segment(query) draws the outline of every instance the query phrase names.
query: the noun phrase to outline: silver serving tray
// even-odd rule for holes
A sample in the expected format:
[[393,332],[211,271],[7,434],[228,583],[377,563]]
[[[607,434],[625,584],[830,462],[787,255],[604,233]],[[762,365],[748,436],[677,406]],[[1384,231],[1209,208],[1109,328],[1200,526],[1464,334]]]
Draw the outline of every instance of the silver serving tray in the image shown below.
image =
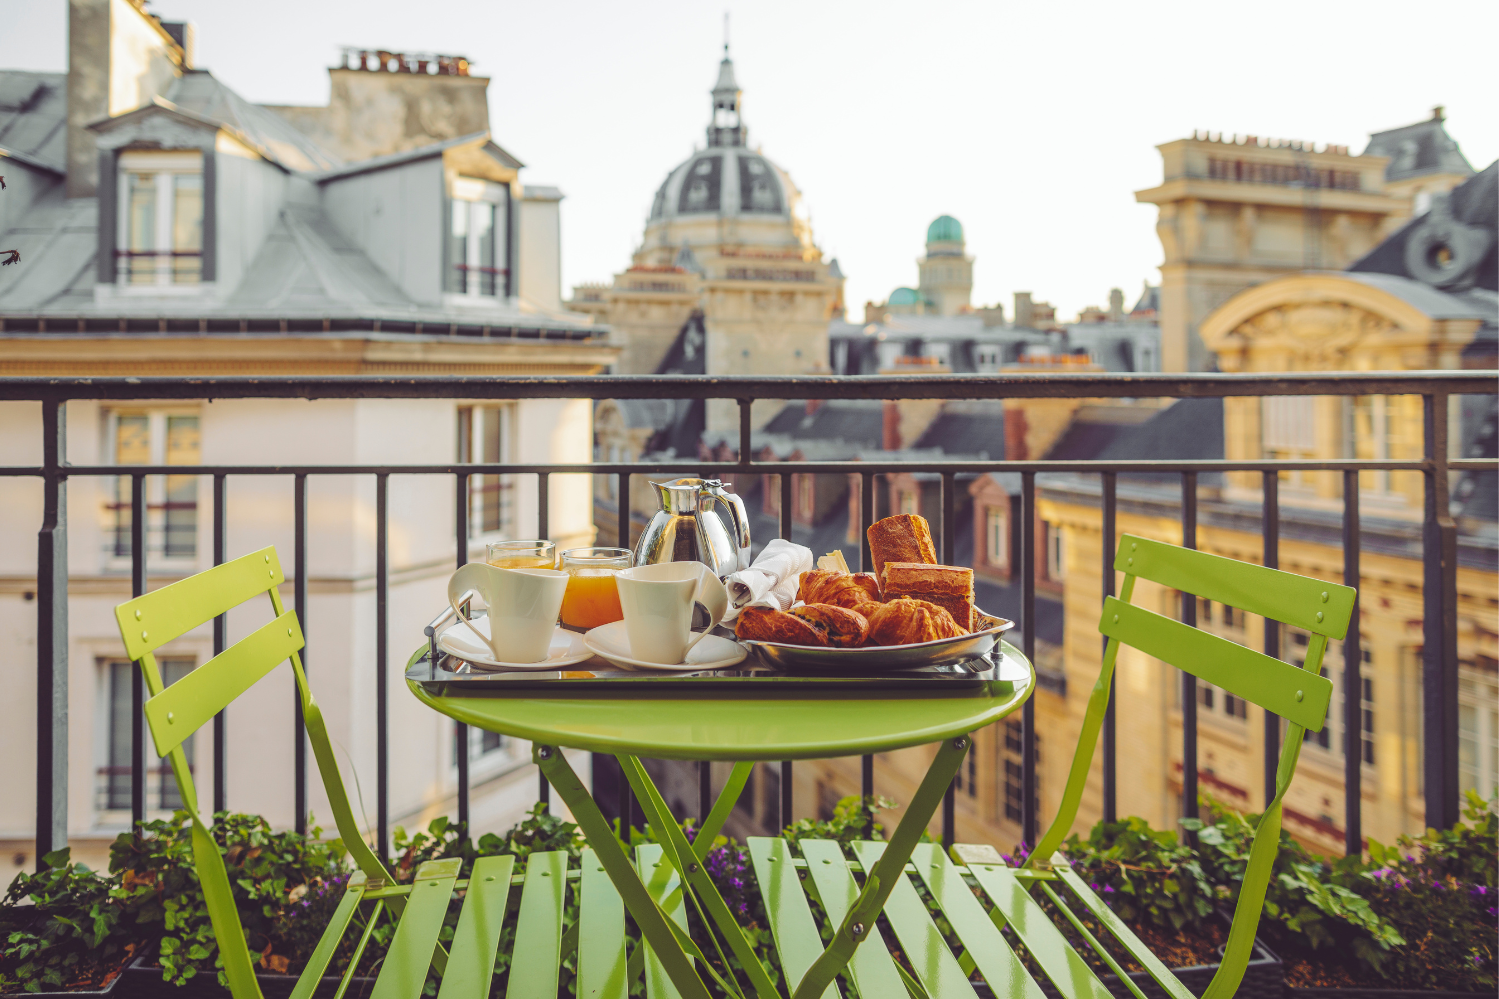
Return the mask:
[[948,664],[983,656],[990,652],[999,640],[999,635],[1014,627],[1013,621],[993,616],[979,610],[982,629],[958,637],[908,645],[847,648],[807,646],[741,639],[741,643],[755,651],[769,663],[780,669],[799,669],[876,671],[907,670]]

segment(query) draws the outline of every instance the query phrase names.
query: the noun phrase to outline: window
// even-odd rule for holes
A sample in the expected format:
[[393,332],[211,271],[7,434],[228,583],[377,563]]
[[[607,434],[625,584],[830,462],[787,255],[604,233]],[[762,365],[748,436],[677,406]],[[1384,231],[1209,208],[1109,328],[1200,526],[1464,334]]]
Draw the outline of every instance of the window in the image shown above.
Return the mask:
[[[100,664],[100,682],[106,722],[101,727],[107,734],[104,757],[97,769],[96,791],[97,809],[101,811],[131,810],[132,791],[131,745],[132,741],[132,683],[138,667],[130,660],[102,660]],[[157,759],[149,751],[149,730],[145,730],[148,742],[146,808],[170,811],[183,807],[181,796],[167,759]],[[163,682],[169,686],[194,669],[192,658],[160,657],[158,663]],[[194,765],[194,735],[183,741],[182,748],[191,773]]]
[[449,268],[445,278],[445,291],[473,297],[509,295],[508,241],[509,190],[506,186],[485,181],[461,177],[454,180],[450,211],[447,251]]
[[986,561],[992,566],[1007,567],[1009,563],[1009,527],[1006,512],[1002,506],[986,506],[985,514]]
[[[1370,396],[1353,398],[1348,406],[1353,426],[1346,428],[1345,439],[1352,444],[1352,457],[1374,460],[1389,460],[1393,455],[1392,449],[1394,408],[1388,396]],[[1360,472],[1360,488],[1383,494],[1391,491],[1392,472],[1387,469]]]
[[[189,412],[120,410],[107,413],[107,458],[117,465],[192,465],[200,462],[201,442],[199,416]],[[146,476],[146,552],[170,558],[192,558],[196,556],[197,529],[197,477],[190,475]],[[106,544],[107,553],[117,557],[131,557],[131,477],[121,475],[115,479],[115,499],[105,507],[112,521],[110,539]]]
[[963,765],[955,776],[954,787],[965,794],[969,799],[976,799],[978,795],[977,764],[977,757],[976,744],[971,741],[970,748]]
[[815,513],[815,476],[808,474],[794,476],[796,491],[798,499],[798,516],[803,522],[810,523],[814,521]]
[[[513,408],[509,405],[460,407],[458,411],[458,463],[501,464],[512,461]],[[471,537],[498,532],[505,533],[513,529],[514,477],[506,474],[482,473],[469,476],[469,529]]]
[[[505,736],[470,726],[468,730],[469,752],[468,757],[471,762],[505,749],[508,743]],[[456,767],[460,745],[458,739],[459,727],[454,725],[454,766]]]
[[198,285],[202,271],[204,206],[201,152],[143,152],[127,151],[120,155],[118,244],[116,250],[118,283],[127,286]]
[[[1330,641],[1324,655],[1320,676],[1333,678],[1334,686],[1327,719],[1320,733],[1308,731],[1303,736],[1304,744],[1312,744],[1330,752],[1346,753],[1344,707],[1348,687],[1346,671],[1339,669],[1334,677],[1329,665],[1342,662],[1342,643]],[[1375,765],[1375,728],[1374,679],[1368,675],[1372,662],[1372,654],[1369,648],[1363,646],[1361,653],[1360,690],[1360,757],[1365,765]],[[1304,665],[1310,639],[1305,632],[1291,631],[1285,661],[1298,666]]]
[[1461,787],[1475,789],[1486,798],[1493,798],[1499,790],[1499,684],[1492,675],[1464,669],[1459,679],[1459,766]]
[[1063,534],[1060,526],[1042,521],[1046,558],[1046,576],[1048,580],[1060,582],[1064,580],[1066,567]]
[[1198,679],[1196,685],[1197,699],[1201,709],[1232,719],[1243,720],[1247,718],[1247,702],[1234,694]]
[[[1315,457],[1316,441],[1316,398],[1311,396],[1270,396],[1262,398],[1262,451],[1265,458],[1297,460]],[[1281,471],[1280,480],[1291,485],[1309,485],[1308,473],[1297,471]]]
[[[1017,824],[1023,822],[1023,779],[1024,773],[1023,758],[1022,723],[1017,720],[1007,720],[1004,724],[1002,763],[1004,775],[1004,790],[1003,811],[1006,819]],[[1035,737],[1035,750],[1037,769],[1033,807],[1039,815],[1039,770],[1041,759],[1041,738],[1038,732]]]

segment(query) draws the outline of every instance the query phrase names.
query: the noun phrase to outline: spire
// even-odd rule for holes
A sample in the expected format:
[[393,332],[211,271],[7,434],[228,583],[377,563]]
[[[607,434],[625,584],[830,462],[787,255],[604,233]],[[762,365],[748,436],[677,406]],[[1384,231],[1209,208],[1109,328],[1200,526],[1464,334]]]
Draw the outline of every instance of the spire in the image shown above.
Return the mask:
[[712,90],[712,119],[707,129],[708,146],[743,146],[747,144],[747,131],[742,124],[740,116],[741,92],[735,76],[734,67],[729,55],[728,28],[728,15],[725,14],[724,54],[720,64],[718,78]]

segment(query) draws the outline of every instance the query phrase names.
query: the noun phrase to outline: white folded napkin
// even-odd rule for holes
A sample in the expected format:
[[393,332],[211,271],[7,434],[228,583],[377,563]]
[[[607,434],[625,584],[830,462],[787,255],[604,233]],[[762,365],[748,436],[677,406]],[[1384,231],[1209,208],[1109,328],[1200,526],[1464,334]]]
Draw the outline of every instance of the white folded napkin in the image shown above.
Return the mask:
[[779,610],[786,610],[794,602],[798,580],[801,573],[814,568],[814,556],[809,548],[781,539],[776,539],[769,542],[750,568],[730,574],[723,580],[730,599],[730,608],[723,621],[732,622],[743,607],[754,604],[774,607]]

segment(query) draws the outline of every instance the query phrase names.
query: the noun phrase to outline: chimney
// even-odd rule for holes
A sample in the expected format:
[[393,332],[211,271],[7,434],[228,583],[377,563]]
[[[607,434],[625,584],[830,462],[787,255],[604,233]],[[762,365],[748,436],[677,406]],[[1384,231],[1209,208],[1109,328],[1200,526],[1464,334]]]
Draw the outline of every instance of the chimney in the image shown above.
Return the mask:
[[1015,292],[1014,297],[1014,325],[1018,327],[1031,327],[1033,323],[1033,313],[1032,292]]
[[1438,105],[1433,107],[1432,112],[1432,119],[1438,121],[1445,121],[1445,109],[1443,105]]
[[1122,290],[1118,288],[1111,288],[1109,295],[1109,321],[1118,322],[1124,318],[1124,298]]
[[164,22],[160,26],[169,35],[182,51],[182,68],[187,69],[193,68],[195,63],[195,26],[190,22]]
[[895,401],[887,400],[883,405],[882,440],[882,450],[893,451],[901,449],[900,421],[899,407]]
[[[165,93],[180,74],[184,50],[163,27],[136,2],[113,0],[69,0],[69,60],[67,90],[67,197],[89,197],[97,193],[99,167],[96,137],[86,128],[90,123],[136,109]],[[184,24],[184,37],[191,37]]]

